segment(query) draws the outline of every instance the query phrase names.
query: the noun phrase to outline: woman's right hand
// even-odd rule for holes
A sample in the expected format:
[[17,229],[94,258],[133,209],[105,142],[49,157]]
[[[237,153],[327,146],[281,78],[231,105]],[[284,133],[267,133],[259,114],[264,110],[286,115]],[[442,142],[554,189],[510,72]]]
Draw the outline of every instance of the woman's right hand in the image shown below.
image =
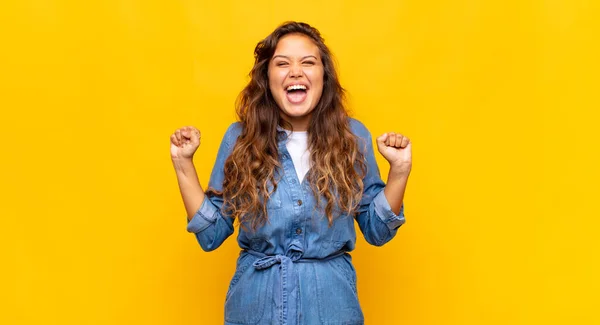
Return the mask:
[[170,137],[171,143],[170,151],[172,159],[191,159],[198,148],[200,144],[200,139],[201,135],[200,131],[196,128],[192,126],[188,126],[177,129]]

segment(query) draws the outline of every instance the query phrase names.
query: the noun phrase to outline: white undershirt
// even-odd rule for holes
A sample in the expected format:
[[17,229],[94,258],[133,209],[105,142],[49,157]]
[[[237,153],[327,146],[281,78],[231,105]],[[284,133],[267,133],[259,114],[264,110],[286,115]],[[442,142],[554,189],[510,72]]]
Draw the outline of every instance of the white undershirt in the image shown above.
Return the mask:
[[308,145],[308,135],[306,131],[296,131],[294,132],[287,132],[288,136],[286,144],[286,147],[292,159],[299,180],[301,183],[310,167],[310,160],[309,162],[310,154],[307,149]]

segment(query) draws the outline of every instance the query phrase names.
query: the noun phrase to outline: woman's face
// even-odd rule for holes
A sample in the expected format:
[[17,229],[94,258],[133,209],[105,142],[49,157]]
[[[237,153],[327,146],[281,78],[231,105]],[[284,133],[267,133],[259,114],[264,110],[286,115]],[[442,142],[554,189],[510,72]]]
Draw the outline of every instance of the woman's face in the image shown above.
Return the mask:
[[276,102],[280,109],[281,117],[292,125],[295,131],[306,131],[312,112],[320,100],[323,88],[324,70],[318,47],[311,39],[301,34],[290,34],[281,38],[278,43],[274,55],[269,63],[268,72],[270,90]]

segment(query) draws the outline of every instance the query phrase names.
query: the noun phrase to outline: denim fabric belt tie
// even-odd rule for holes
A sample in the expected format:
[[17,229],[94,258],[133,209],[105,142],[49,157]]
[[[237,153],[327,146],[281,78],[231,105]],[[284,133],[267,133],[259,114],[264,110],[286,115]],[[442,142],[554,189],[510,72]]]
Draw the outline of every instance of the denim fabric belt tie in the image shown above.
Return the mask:
[[280,310],[279,317],[279,324],[284,325],[297,324],[297,304],[298,300],[297,277],[296,271],[293,265],[294,263],[317,262],[329,260],[345,254],[345,251],[340,251],[323,259],[313,258],[302,258],[303,252],[302,245],[295,239],[287,248],[285,255],[267,255],[263,253],[251,250],[245,250],[249,253],[259,258],[253,263],[253,267],[258,270],[261,270],[269,268],[276,264],[280,264],[278,282],[277,287],[279,291],[276,297],[278,309]]

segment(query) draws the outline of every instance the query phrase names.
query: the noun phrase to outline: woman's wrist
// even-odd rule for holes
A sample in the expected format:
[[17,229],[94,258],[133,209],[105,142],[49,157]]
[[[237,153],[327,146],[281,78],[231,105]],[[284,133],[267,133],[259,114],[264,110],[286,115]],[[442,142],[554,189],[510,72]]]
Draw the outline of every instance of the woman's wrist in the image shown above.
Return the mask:
[[388,175],[388,181],[392,180],[407,180],[410,174],[410,166],[395,166],[391,165],[390,168]]
[[172,158],[172,162],[174,167],[177,172],[184,172],[190,168],[194,169],[194,165],[193,160],[192,158]]

